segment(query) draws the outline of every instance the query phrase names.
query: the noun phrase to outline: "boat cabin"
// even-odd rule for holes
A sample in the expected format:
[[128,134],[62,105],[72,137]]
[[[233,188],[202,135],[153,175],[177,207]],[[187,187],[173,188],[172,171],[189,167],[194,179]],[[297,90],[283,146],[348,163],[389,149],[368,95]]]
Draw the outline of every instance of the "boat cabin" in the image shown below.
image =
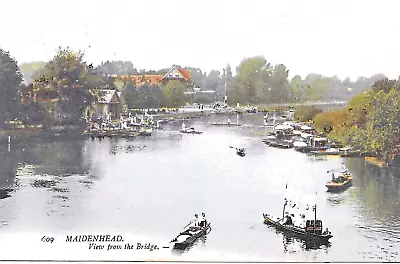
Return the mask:
[[338,176],[340,177],[336,177],[332,179],[332,182],[337,183],[343,183],[346,179],[342,176]]
[[307,220],[306,223],[306,232],[318,234],[322,234],[322,221],[320,220]]
[[277,137],[289,137],[293,136],[293,127],[289,125],[276,125],[274,128],[275,133]]
[[327,138],[326,138],[312,137],[314,138],[310,138],[310,143],[311,147],[320,148],[328,147],[327,146],[328,142]]

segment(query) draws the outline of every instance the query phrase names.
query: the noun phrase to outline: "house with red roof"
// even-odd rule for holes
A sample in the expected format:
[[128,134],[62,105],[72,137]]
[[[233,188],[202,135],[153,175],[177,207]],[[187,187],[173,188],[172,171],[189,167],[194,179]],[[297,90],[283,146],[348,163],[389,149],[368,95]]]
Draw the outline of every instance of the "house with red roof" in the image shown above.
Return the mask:
[[164,85],[169,81],[173,80],[174,81],[179,81],[185,84],[186,85],[191,85],[192,83],[191,75],[189,70],[181,68],[177,66],[173,66],[165,75],[140,75],[122,76],[118,77],[123,81],[125,81],[131,78],[136,87],[142,86],[142,85],[146,84],[159,86]]
[[173,66],[162,78],[162,82],[164,85],[169,81],[173,80],[176,81],[180,81],[186,84],[191,84],[192,80],[191,79],[191,75],[189,70],[185,69],[175,66]]

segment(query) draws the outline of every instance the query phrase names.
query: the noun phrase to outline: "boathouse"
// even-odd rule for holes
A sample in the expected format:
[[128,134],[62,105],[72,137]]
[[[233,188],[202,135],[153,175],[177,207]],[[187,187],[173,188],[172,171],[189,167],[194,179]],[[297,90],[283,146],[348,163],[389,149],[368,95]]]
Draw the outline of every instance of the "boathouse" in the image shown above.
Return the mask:
[[120,119],[122,110],[122,102],[121,93],[114,90],[108,90],[102,89],[104,90],[98,90],[97,100],[87,109],[86,113],[86,117],[90,119],[108,119],[110,118],[114,120],[116,119]]

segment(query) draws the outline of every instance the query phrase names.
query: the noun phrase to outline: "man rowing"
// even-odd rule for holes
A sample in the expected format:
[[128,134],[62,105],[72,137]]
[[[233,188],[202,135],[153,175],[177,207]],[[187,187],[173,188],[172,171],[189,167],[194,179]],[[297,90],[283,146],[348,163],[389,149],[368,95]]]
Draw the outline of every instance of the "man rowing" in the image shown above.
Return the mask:
[[202,218],[199,224],[200,227],[205,227],[207,224],[206,218],[205,217],[205,213],[202,213]]

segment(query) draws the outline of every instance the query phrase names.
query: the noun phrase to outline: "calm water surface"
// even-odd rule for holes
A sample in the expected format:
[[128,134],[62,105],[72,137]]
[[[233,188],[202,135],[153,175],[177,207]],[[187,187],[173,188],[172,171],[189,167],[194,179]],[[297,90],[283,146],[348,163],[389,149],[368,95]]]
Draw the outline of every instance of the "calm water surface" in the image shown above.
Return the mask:
[[[313,158],[293,150],[282,150],[268,147],[261,142],[265,129],[259,128],[263,121],[261,115],[248,115],[237,118],[232,116],[230,121],[253,126],[241,128],[213,127],[210,122],[226,122],[227,116],[207,117],[186,122],[186,126],[194,124],[197,129],[205,132],[201,135],[180,135],[170,131],[180,129],[181,122],[166,126],[157,134],[147,138],[128,140],[105,139],[101,141],[86,139],[38,139],[27,142],[12,142],[10,151],[5,141],[0,147],[0,199],[0,251],[7,252],[2,259],[116,259],[131,260],[140,259],[301,261],[400,261],[400,208],[399,169],[381,169],[365,163],[363,159]],[[262,212],[280,216],[282,209],[282,201],[286,183],[305,193],[317,193],[318,216],[333,234],[330,245],[310,250],[304,243],[288,237],[263,224]],[[143,252],[126,250],[107,252],[88,250],[87,243],[70,244],[65,242],[66,235],[107,233],[116,235],[121,234],[126,242],[154,243],[162,247],[178,234],[195,213],[205,212],[212,225],[211,232],[186,251],[180,252],[164,249],[154,252]],[[340,167],[343,161],[353,174],[353,186],[343,193],[333,194],[327,193],[324,184],[330,179],[327,170]],[[16,177],[16,168],[23,162],[33,165],[32,171]],[[230,146],[245,147],[248,153],[244,158],[238,157]],[[45,244],[39,240],[45,235],[55,237],[55,243]],[[16,245],[29,244],[25,257],[21,257],[21,251]]]

